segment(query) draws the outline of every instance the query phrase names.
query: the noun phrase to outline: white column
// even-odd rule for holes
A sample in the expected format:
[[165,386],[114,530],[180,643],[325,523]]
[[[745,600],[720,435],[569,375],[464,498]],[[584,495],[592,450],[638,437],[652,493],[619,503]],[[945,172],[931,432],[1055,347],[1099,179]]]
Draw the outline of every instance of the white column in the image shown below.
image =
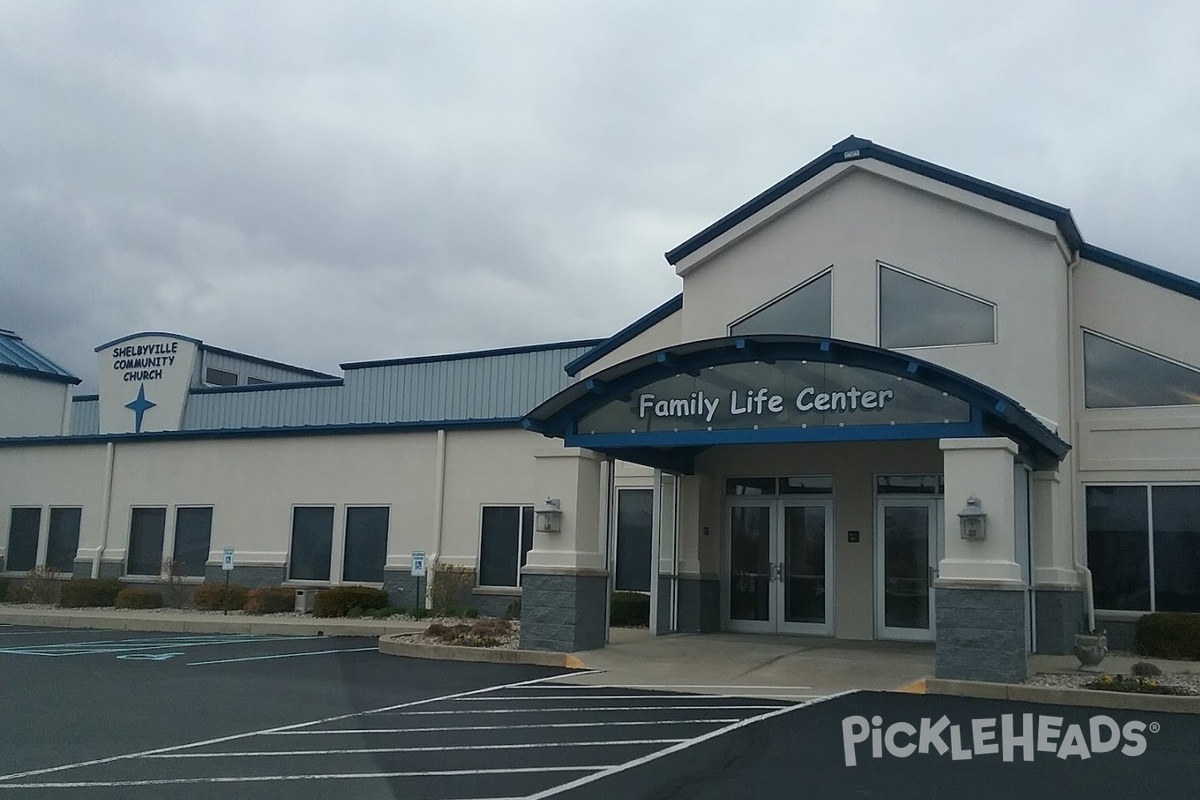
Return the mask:
[[535,455],[535,483],[538,493],[535,501],[541,503],[548,498],[559,500],[562,512],[561,531],[556,533],[535,532],[533,546],[528,555],[525,571],[565,574],[580,572],[606,573],[607,569],[606,545],[600,531],[601,476],[600,467],[604,457],[591,451],[578,448],[562,448]]
[[[1017,445],[1006,437],[986,438],[944,439],[939,442],[944,455],[945,499],[946,517],[945,554],[939,565],[939,583],[954,582],[1023,585],[1020,566],[1016,562],[1014,468],[1014,457],[1018,451]],[[982,540],[965,540],[960,537],[958,514],[970,498],[978,498],[986,515],[986,538]]]

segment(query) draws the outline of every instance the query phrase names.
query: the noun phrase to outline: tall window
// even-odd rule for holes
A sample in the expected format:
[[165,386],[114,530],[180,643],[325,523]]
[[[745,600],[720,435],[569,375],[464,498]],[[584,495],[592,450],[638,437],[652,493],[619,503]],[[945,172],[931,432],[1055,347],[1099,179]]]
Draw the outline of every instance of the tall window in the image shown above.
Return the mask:
[[301,580],[326,581],[330,580],[334,507],[296,507],[293,511],[293,517],[289,571],[289,580]]
[[615,589],[625,591],[649,591],[651,587],[653,489],[619,489],[618,493],[617,516],[617,551]]
[[162,560],[166,514],[166,508],[134,508],[131,512],[129,543],[127,554],[127,573],[134,575],[160,575],[162,571]]
[[51,508],[50,512],[46,564],[48,568],[60,573],[71,573],[74,569],[74,563],[78,548],[81,517],[81,508]]
[[779,334],[789,334],[819,336],[830,336],[832,332],[831,323],[831,303],[832,273],[830,269],[820,274],[729,325],[730,335]]
[[484,506],[482,511],[478,581],[480,586],[515,587],[520,585],[520,569],[526,562],[527,553],[532,548],[534,516],[533,506]]
[[1086,486],[1086,513],[1088,565],[1092,573],[1095,607],[1106,610],[1169,611],[1200,611],[1200,486]]
[[34,569],[36,565],[40,531],[41,508],[11,508],[6,564],[6,569],[12,571],[26,571]]
[[1093,408],[1145,407],[1200,404],[1200,370],[1170,361],[1160,356],[1088,331],[1083,332],[1085,407]]
[[176,510],[173,559],[177,565],[177,573],[184,576],[203,577],[211,546],[211,533],[213,509],[209,507],[183,507]]
[[995,343],[995,306],[986,301],[888,266],[879,264],[879,330],[880,346],[888,349],[966,344]]
[[343,564],[343,580],[347,582],[383,583],[387,547],[389,520],[389,507],[348,507],[346,513],[345,542]]

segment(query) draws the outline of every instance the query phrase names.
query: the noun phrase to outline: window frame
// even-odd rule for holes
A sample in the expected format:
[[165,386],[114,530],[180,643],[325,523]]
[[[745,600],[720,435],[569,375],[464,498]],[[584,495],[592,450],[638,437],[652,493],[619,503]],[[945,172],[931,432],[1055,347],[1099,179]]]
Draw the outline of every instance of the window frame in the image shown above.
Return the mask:
[[[394,517],[391,503],[355,503],[343,505],[341,519],[341,549],[338,576],[338,585],[364,586],[382,588],[387,576],[387,563],[388,553],[391,543],[391,535]],[[352,581],[347,579],[345,573],[348,536],[348,525],[351,510],[356,508],[375,509],[387,509],[387,526],[385,532],[383,571],[383,580],[375,582],[367,581]],[[334,576],[331,564],[331,583]],[[290,552],[289,554],[289,568],[290,566]],[[331,560],[333,554],[331,550]]]
[[[477,539],[475,588],[484,592],[518,590],[522,588],[522,557],[529,551],[522,551],[522,543],[524,536],[525,509],[535,510],[535,503],[480,503],[477,524]],[[517,553],[517,565],[515,584],[482,584],[483,570],[483,531],[484,511],[489,508],[518,508]],[[533,549],[533,536],[536,532],[536,516],[534,512],[532,523],[530,551]]]
[[177,549],[178,524],[179,512],[185,509],[210,509],[209,540],[209,546],[201,574],[197,576],[193,575],[182,575],[176,576],[176,580],[205,580],[208,562],[210,561],[213,550],[212,541],[213,532],[216,526],[216,517],[215,504],[197,503],[199,504],[182,504],[171,507],[173,512],[170,516],[170,536],[164,536],[164,545],[163,562],[174,561]]
[[53,519],[55,511],[70,510],[79,510],[79,523],[76,533],[76,540],[75,553],[72,559],[72,569],[68,571],[55,571],[55,575],[74,575],[74,562],[78,555],[80,539],[82,535],[83,521],[83,505],[50,505],[46,523],[46,544],[44,550],[40,550],[42,565],[49,568],[50,548],[50,541],[53,529]]
[[[225,388],[239,385],[242,376],[239,373],[228,370],[210,366],[204,366],[203,383],[209,386]],[[233,377],[233,383],[216,383],[209,380],[209,376],[210,372],[219,372]]]
[[[875,345],[881,348],[899,351],[936,349],[999,344],[1000,334],[1000,323],[997,303],[978,296],[884,261],[876,260],[875,320],[876,324]],[[967,342],[948,344],[914,345],[891,348],[886,348],[882,343],[883,334],[882,327],[882,280],[884,268],[907,277],[980,303],[990,307],[992,312],[992,341]]]
[[[796,285],[763,303],[730,322],[726,327],[727,336],[737,336],[733,331],[734,327],[745,322],[765,309],[782,301],[828,275],[830,279],[829,304],[829,332],[826,336],[832,338],[836,329],[835,324],[834,281],[833,277],[834,265],[830,265]],[[757,334],[744,334],[748,336]]]
[[[124,558],[124,577],[133,580],[157,579],[163,575],[163,562],[169,557],[166,552],[167,544],[173,537],[172,516],[169,512],[171,505],[131,505],[129,509],[128,523],[126,533],[126,544]],[[132,550],[132,544],[134,512],[140,510],[163,510],[162,540],[159,547],[158,571],[151,573],[132,572],[130,568],[130,558]]]
[[[30,504],[15,504],[8,506],[9,511],[5,535],[4,568],[5,573],[22,576],[27,575],[38,568],[40,560],[44,560],[42,545],[43,538],[41,529],[48,524],[48,514],[43,514],[43,506]],[[11,554],[12,513],[18,509],[38,510],[38,523],[35,535],[34,562],[32,568],[16,570],[10,568]]]
[[[1110,335],[1101,333],[1080,324],[1078,344],[1080,380],[1080,395],[1082,399],[1082,410],[1086,412],[1097,412],[1101,413],[1126,410],[1195,409],[1200,403],[1190,404],[1141,405],[1121,406],[1087,406],[1087,374],[1085,356],[1085,337],[1089,334],[1135,351],[1147,356],[1195,373],[1200,377],[1200,368],[1125,341]],[[1111,485],[1135,485],[1133,484],[1107,484]],[[1195,484],[1176,484],[1180,485],[1197,485]]]
[[[341,577],[335,574],[335,565],[340,563],[335,559],[337,539],[338,521],[338,512],[342,505],[335,503],[296,503],[289,506],[287,545],[284,582],[289,585],[312,586],[336,586],[335,577]],[[329,577],[325,579],[297,578],[292,577],[292,564],[294,552],[295,510],[307,508],[331,509],[332,513],[330,529],[330,552]]]

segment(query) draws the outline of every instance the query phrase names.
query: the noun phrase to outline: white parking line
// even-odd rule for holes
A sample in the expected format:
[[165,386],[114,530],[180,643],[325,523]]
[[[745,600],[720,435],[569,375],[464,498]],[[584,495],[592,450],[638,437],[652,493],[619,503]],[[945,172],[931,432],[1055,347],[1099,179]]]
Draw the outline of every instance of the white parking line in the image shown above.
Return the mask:
[[[626,700],[635,699],[656,700],[660,701],[664,699],[661,695],[647,694],[601,695],[587,695],[583,698],[577,694],[570,694],[566,695],[539,695],[535,697],[525,696],[480,697],[460,698],[457,702],[483,702],[516,701],[520,702],[554,700],[565,700],[578,701],[582,699],[593,700]],[[742,699],[738,696],[732,695],[685,695],[685,699],[729,699],[733,698]]]
[[[532,690],[587,689],[641,689],[656,690],[685,689],[713,689],[746,690],[811,690],[812,686],[784,685],[728,685],[724,684],[706,685],[662,684],[622,684],[618,685],[600,684],[549,683],[541,685],[520,688]],[[550,681],[558,681],[575,678],[576,675],[569,674],[562,676],[558,676]]]
[[597,741],[531,743],[515,743],[472,745],[379,748],[330,749],[318,750],[183,753],[156,754],[143,757],[150,759],[287,756],[401,753],[536,749],[562,747],[636,746],[643,745],[674,744],[687,740],[676,738],[662,739],[609,740]]
[[334,653],[353,653],[371,651],[379,651],[377,646],[358,648],[336,649],[317,651],[249,657],[195,662],[189,662],[187,666],[207,665],[288,658]]
[[326,638],[322,636],[258,636],[246,635],[234,636],[220,635],[206,636],[193,636],[71,642],[6,648],[0,649],[0,653],[52,657],[129,653],[188,647],[265,643],[287,641],[302,641]]
[[512,730],[525,729],[630,726],[700,724],[719,724],[737,722],[741,717],[728,718],[654,720],[527,724],[505,725],[428,727],[408,728],[381,728],[314,730],[283,730],[266,732],[262,735],[300,735],[387,734],[410,733],[466,731]]

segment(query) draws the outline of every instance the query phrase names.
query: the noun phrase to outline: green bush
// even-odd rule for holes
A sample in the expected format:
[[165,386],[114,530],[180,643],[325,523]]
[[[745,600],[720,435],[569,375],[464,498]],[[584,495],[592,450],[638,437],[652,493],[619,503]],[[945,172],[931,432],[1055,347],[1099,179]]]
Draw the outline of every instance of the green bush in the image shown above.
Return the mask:
[[388,604],[388,594],[385,590],[358,586],[340,586],[318,591],[315,597],[313,615],[319,617],[346,617],[353,608],[360,609],[359,615],[367,609],[385,608]]
[[[453,564],[438,564],[434,571],[430,592],[431,608],[439,614],[448,615],[451,610],[463,608],[471,598],[476,584],[476,576],[474,568]],[[422,598],[416,598],[420,604]]]
[[9,580],[4,578],[0,578],[0,602],[8,601],[8,596]]
[[125,587],[121,581],[110,579],[73,579],[63,584],[60,594],[59,605],[64,608],[110,607],[114,605],[117,596]]
[[244,609],[248,614],[264,614],[290,612],[295,610],[295,593],[293,589],[282,587],[266,587],[252,589],[248,591]]
[[1161,612],[1144,615],[1138,622],[1136,628],[1136,643],[1139,654],[1162,658],[1192,660],[1200,660],[1200,614],[1180,612]]
[[520,598],[511,602],[504,613],[504,619],[511,620],[519,620],[521,616],[521,603]]
[[650,596],[637,592],[615,592],[612,597],[611,618],[611,625],[615,627],[629,627],[648,626],[650,617]]
[[125,609],[148,609],[161,608],[163,604],[163,596],[161,592],[149,589],[133,587],[127,587],[118,592],[115,598],[115,607]]
[[193,602],[196,608],[203,610],[242,610],[246,606],[249,589],[242,585],[233,583],[229,584],[227,597],[225,582],[208,582],[197,587],[193,596]]

